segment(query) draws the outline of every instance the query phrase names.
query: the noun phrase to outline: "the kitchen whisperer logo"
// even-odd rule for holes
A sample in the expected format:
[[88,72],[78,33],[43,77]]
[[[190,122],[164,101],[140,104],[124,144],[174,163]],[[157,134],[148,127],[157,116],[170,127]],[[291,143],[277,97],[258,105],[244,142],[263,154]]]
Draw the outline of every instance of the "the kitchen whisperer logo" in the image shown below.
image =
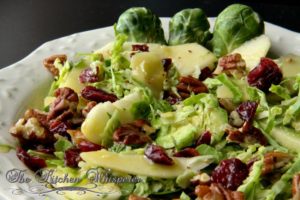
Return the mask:
[[[17,195],[21,195],[25,193],[29,193],[44,196],[49,193],[55,192],[56,193],[62,195],[66,194],[68,192],[75,192],[79,195],[84,195],[88,193],[93,193],[97,196],[101,196],[111,194],[117,192],[115,184],[137,183],[141,181],[138,177],[132,176],[117,176],[113,175],[110,171],[104,171],[99,168],[92,168],[87,171],[83,174],[77,175],[71,172],[67,172],[63,173],[54,169],[42,169],[36,172],[33,176],[29,176],[27,168],[22,170],[14,168],[6,172],[6,180],[11,183],[23,184],[27,186],[26,190],[22,187],[14,188],[9,188],[12,190],[12,194]],[[32,183],[37,183],[36,185],[32,185]]]

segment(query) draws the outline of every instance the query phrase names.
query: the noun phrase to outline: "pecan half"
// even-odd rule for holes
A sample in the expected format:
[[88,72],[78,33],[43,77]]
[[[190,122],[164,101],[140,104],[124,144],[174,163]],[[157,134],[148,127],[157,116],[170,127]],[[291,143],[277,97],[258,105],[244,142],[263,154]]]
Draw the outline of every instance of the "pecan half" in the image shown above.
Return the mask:
[[250,126],[248,122],[245,122],[242,128],[238,129],[226,129],[226,131],[225,131],[228,135],[226,139],[229,141],[237,143],[251,143],[249,144],[260,143],[261,145],[265,145],[269,143],[268,142],[266,138],[259,129],[251,125]]
[[86,106],[82,109],[82,115],[85,117],[87,117],[87,115],[91,110],[91,109],[97,105],[97,102],[93,101],[89,101],[91,102],[88,102]]
[[245,198],[243,192],[233,191],[226,189],[219,184],[212,183],[210,186],[204,185],[200,185],[196,186],[195,190],[195,194],[196,194],[198,198],[205,200],[244,200]]
[[59,75],[59,71],[54,65],[55,60],[58,59],[59,59],[61,63],[63,63],[67,60],[67,56],[65,54],[62,54],[58,55],[53,55],[45,59],[44,58],[43,64],[53,76],[57,76]]
[[131,194],[128,198],[128,200],[150,200],[150,198],[147,198],[143,197],[133,194]]
[[214,74],[219,74],[223,72],[227,74],[228,75],[233,75],[239,77],[241,77],[245,75],[246,73],[246,64],[244,60],[242,58],[240,54],[236,53],[234,54],[230,54],[220,58],[219,61],[218,65],[219,67],[215,70]]
[[43,113],[36,110],[30,109],[25,112],[25,113],[24,117],[19,119],[15,124],[15,125],[11,127],[9,131],[12,135],[18,139],[20,143],[25,149],[30,148],[35,149],[39,144],[44,146],[48,146],[52,144],[55,140],[54,136],[48,130],[48,123],[46,119],[46,115]]
[[264,155],[264,163],[262,173],[264,175],[271,173],[285,166],[290,162],[292,158],[289,154],[281,152],[269,152]]
[[188,77],[180,77],[180,81],[178,85],[176,87],[178,91],[178,92],[183,99],[188,98],[192,93],[196,94],[209,92],[207,88],[203,82],[191,76],[186,76]]
[[60,120],[63,121],[68,118],[71,118],[76,111],[79,100],[77,95],[75,91],[70,88],[64,87],[65,88],[60,88],[55,91],[55,94],[56,98],[53,103],[51,103],[49,110],[48,117],[47,115],[47,120],[51,120],[55,118],[60,117],[59,121]]
[[114,102],[118,100],[118,98],[113,94],[109,93],[105,91],[92,86],[86,86],[81,92],[81,94],[83,98],[88,100],[98,102],[96,103],[109,101],[111,102]]
[[292,183],[292,190],[293,200],[299,200],[300,198],[300,174],[295,174],[297,175],[294,175]]
[[151,142],[151,138],[149,137],[147,133],[151,133],[152,129],[144,120],[136,120],[135,122],[121,125],[120,127],[116,129],[113,135],[113,140],[116,142],[122,143],[126,145],[140,145],[145,144],[149,142]]

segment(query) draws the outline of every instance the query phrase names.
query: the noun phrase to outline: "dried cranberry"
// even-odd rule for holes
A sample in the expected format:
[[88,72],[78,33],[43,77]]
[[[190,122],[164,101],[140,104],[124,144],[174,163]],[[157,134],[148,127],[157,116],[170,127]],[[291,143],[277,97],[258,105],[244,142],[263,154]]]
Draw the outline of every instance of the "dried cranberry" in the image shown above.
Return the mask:
[[171,67],[172,61],[172,59],[170,58],[164,58],[166,59],[162,59],[162,61],[163,67],[165,72],[168,72]]
[[80,149],[76,148],[71,148],[67,149],[64,153],[64,155],[65,165],[69,167],[75,168],[79,167],[78,166],[79,161],[81,161],[80,154]]
[[89,68],[84,69],[81,73],[79,77],[80,82],[83,83],[91,83],[98,82],[100,80],[99,77],[99,69],[98,67],[94,68],[97,70],[93,70],[90,66]]
[[101,149],[102,147],[100,145],[84,140],[83,140],[79,142],[78,147],[82,153],[83,152],[96,151]]
[[132,45],[132,51],[136,51],[147,52],[149,51],[149,47],[145,44],[134,44],[136,45]]
[[246,179],[249,173],[247,165],[238,159],[234,158],[224,160],[216,167],[212,173],[212,182],[221,184],[222,186],[226,188],[226,189],[235,190],[241,185],[244,179]]
[[37,157],[31,156],[23,149],[21,147],[17,147],[16,150],[16,154],[19,159],[29,168],[34,171],[36,171],[47,166],[45,160],[41,158]]
[[172,165],[174,164],[173,160],[169,157],[163,148],[163,147],[157,145],[151,144],[152,145],[148,145],[145,150],[145,156],[149,159],[153,161],[155,163],[166,165]]
[[193,148],[186,148],[182,150],[177,152],[174,154],[173,155],[173,156],[178,157],[193,157],[198,156],[200,155],[197,150],[196,150]]
[[255,115],[258,104],[259,103],[255,102],[247,101],[248,102],[244,102],[237,107],[236,110],[241,118],[242,119],[247,122],[252,122],[253,119]]
[[209,131],[205,131],[197,140],[196,142],[196,146],[198,146],[202,144],[205,144],[210,145],[211,139],[211,133]]
[[67,124],[65,122],[57,121],[59,120],[54,120],[50,122],[50,126],[49,128],[50,132],[55,133],[63,134],[67,133],[67,129],[69,128]]
[[281,81],[283,75],[280,69],[277,65],[272,59],[266,58],[261,58],[260,63],[254,69],[250,71],[247,77],[248,81],[248,83],[252,86],[256,87],[261,90],[267,93],[269,89],[272,84],[279,84]]
[[201,81],[203,81],[207,78],[212,76],[212,72],[209,67],[206,67],[202,69],[198,79]]
[[176,96],[176,95],[169,91],[164,91],[163,95],[163,99],[164,99],[169,103],[172,105],[173,105],[181,101],[181,97]]
[[81,92],[82,97],[88,100],[98,102],[96,103],[109,101],[111,102],[115,102],[117,99],[117,97],[113,94],[108,93],[102,90],[92,86],[86,86]]

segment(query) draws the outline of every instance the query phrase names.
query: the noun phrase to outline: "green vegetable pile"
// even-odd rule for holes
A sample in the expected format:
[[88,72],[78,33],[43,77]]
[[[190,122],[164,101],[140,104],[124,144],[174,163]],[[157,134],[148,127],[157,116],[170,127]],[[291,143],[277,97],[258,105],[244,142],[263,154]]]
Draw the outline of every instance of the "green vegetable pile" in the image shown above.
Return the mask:
[[[217,17],[211,33],[210,24],[203,10],[199,8],[185,9],[175,14],[169,21],[169,38],[166,39],[159,17],[147,8],[130,8],[121,14],[115,26],[115,41],[99,50],[86,54],[80,54],[77,62],[56,60],[53,64],[59,71],[45,100],[45,110],[39,116],[62,113],[66,110],[74,115],[65,123],[63,117],[52,119],[50,129],[32,116],[24,115],[9,132],[20,139],[20,146],[33,158],[45,160],[46,169],[55,169],[58,177],[68,173],[81,180],[73,185],[51,184],[55,187],[83,187],[96,177],[86,172],[94,169],[111,177],[134,178],[139,182],[128,182],[96,183],[96,190],[101,193],[99,198],[108,199],[133,199],[137,198],[162,199],[222,199],[245,200],[260,200],[299,199],[300,193],[299,182],[294,178],[300,175],[300,57],[293,55],[284,56],[277,59],[266,58],[270,45],[270,40],[264,33],[264,22],[256,12],[247,5],[233,4],[224,9]],[[28,130],[45,130],[54,134],[51,153],[41,152],[26,136]],[[74,97],[64,97],[54,92],[59,88],[70,88],[79,100],[74,102]],[[95,199],[93,193],[80,198],[70,191],[65,197],[72,199]],[[53,112],[61,98],[64,106]],[[41,142],[39,134],[34,139],[47,147],[48,143]],[[53,121],[61,123],[58,129],[53,128]],[[77,158],[68,160],[70,154],[74,155],[77,151]],[[292,184],[298,187],[292,194]],[[290,72],[291,68],[298,73]]]

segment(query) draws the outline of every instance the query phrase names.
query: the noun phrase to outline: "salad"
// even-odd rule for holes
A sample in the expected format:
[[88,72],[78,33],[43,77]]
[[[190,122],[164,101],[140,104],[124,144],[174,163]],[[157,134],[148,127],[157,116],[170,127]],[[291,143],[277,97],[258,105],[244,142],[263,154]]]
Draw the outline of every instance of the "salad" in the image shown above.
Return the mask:
[[[29,108],[19,120],[11,127],[10,132],[19,142],[16,151],[17,156],[27,167],[36,172],[54,188],[65,187],[76,188],[93,186],[93,192],[87,192],[82,196],[71,190],[64,193],[65,199],[128,199],[133,200],[156,199],[174,199],[187,200],[192,199],[215,200],[257,200],[300,199],[300,58],[295,55],[286,55],[279,57],[270,57],[268,53],[271,45],[270,39],[264,33],[264,22],[252,8],[241,4],[233,4],[224,9],[217,17],[212,32],[208,19],[201,8],[185,9],[177,13],[170,19],[168,39],[166,39],[159,17],[146,8],[138,7],[129,9],[122,13],[114,27],[115,31],[115,40],[102,48],[89,53],[79,53],[74,60],[68,59],[66,55],[54,55],[45,59],[43,64],[53,76],[53,82],[45,99],[43,109]],[[67,177],[73,181],[55,181],[47,176],[48,171],[57,177]]]

